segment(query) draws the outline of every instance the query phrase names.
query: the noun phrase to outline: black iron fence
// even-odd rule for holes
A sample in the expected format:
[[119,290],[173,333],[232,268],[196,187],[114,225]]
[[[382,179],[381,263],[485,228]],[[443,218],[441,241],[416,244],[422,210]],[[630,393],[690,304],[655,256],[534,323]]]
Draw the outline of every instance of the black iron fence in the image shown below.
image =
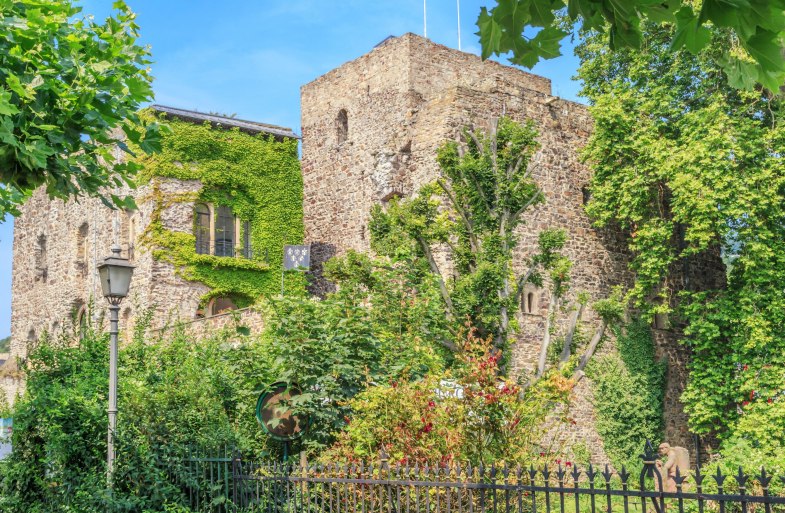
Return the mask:
[[238,454],[190,460],[189,466],[193,473],[186,488],[191,508],[197,511],[227,512],[300,513],[662,513],[670,512],[689,513],[762,513],[785,512],[785,495],[772,491],[785,485],[785,476],[775,477],[762,470],[758,475],[748,475],[741,471],[731,476],[718,472],[706,477],[698,470],[669,477],[661,474],[654,450],[647,444],[641,471],[633,475],[624,468],[614,473],[607,466],[599,470],[590,465],[582,469],[576,465],[522,469],[507,466],[435,465],[391,465],[387,463],[339,465],[310,465],[268,464],[242,458]]

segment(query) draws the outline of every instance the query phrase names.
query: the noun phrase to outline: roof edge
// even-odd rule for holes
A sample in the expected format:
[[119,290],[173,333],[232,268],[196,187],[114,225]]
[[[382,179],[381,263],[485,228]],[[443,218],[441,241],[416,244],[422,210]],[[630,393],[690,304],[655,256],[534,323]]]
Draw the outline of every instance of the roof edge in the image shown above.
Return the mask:
[[216,127],[237,128],[241,130],[252,134],[263,133],[269,134],[279,138],[286,138],[301,139],[292,129],[275,125],[211,114],[157,104],[153,104],[148,108],[160,113],[190,122],[198,123],[207,122]]

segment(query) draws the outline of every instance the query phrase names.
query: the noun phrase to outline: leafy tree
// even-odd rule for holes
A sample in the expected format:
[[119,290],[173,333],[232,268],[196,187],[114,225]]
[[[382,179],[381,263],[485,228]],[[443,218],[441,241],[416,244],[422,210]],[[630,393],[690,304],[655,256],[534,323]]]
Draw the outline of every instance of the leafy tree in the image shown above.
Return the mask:
[[[531,68],[541,59],[551,59],[561,55],[561,42],[577,27],[607,35],[607,46],[612,50],[632,49],[645,51],[644,27],[648,24],[659,24],[674,27],[665,43],[669,51],[686,50],[695,55],[708,48],[711,39],[721,36],[724,42],[717,63],[728,76],[733,87],[750,87],[757,83],[777,92],[785,80],[785,64],[782,34],[785,30],[785,0],[722,1],[718,0],[693,1],[689,0],[495,0],[495,5],[489,10],[483,7],[477,21],[483,58],[512,52],[511,62]],[[540,28],[531,38],[523,34],[526,27]],[[719,34],[714,28],[723,29]]]
[[108,193],[104,189],[130,184],[138,166],[132,162],[122,162],[115,151],[115,146],[129,150],[119,139],[119,132],[147,153],[159,149],[159,125],[143,123],[136,114],[140,104],[152,99],[149,49],[138,45],[139,28],[134,21],[135,16],[122,0],[115,2],[116,15],[99,24],[90,17],[78,17],[81,8],[74,6],[72,0],[35,1],[35,0],[1,2],[0,8],[0,219],[7,213],[18,213],[17,207],[39,186],[44,186],[50,197],[67,199],[86,194],[98,196],[108,205],[125,205],[131,200]]
[[[782,152],[785,134],[781,121],[783,100],[764,91],[738,91],[723,71],[726,31],[712,28],[707,49],[697,56],[685,51],[671,52],[674,28],[645,26],[645,52],[609,51],[599,35],[590,35],[577,49],[582,61],[579,76],[584,82],[583,94],[590,99],[596,127],[584,154],[595,169],[588,210],[597,225],[614,225],[628,231],[637,283],[629,295],[647,312],[666,311],[675,301],[671,278],[674,269],[698,279],[705,269],[696,265],[721,252],[732,265],[726,279],[715,282],[711,290],[696,292],[692,281],[682,295],[680,314],[692,354],[688,387],[682,398],[695,433],[718,431],[726,437],[743,437],[765,447],[771,439],[765,432],[784,432],[782,406],[785,401],[785,297],[782,292],[785,275],[785,167]],[[781,439],[767,446],[774,451],[783,446]]]
[[[516,231],[524,222],[527,209],[546,199],[531,175],[530,161],[538,147],[536,130],[532,122],[519,124],[505,117],[491,123],[489,131],[464,129],[462,142],[449,141],[439,149],[438,162],[443,174],[435,183],[424,186],[413,198],[393,202],[384,209],[378,206],[373,209],[371,225],[371,248],[394,261],[429,270],[431,278],[437,282],[450,332],[454,338],[466,320],[477,330],[480,337],[491,336],[496,350],[503,351],[514,328],[514,312],[518,309],[527,283],[543,286],[546,278],[551,294],[537,373],[538,378],[545,374],[547,353],[551,342],[552,324],[564,301],[569,287],[570,261],[561,252],[566,241],[566,233],[558,228],[540,232],[537,251],[528,256],[524,270],[517,273],[513,266],[513,254],[518,242]],[[438,263],[438,253],[452,257],[452,269],[442,269]],[[581,316],[571,318],[569,331],[573,333]],[[605,329],[606,322],[591,349],[592,354]],[[443,339],[443,345],[456,349],[449,339]],[[608,322],[619,316],[607,315]]]

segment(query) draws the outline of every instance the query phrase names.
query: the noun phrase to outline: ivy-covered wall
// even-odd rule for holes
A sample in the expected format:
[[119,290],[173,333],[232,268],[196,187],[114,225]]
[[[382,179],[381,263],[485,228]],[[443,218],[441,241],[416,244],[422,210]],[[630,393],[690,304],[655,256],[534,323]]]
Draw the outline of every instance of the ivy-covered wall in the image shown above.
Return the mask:
[[[142,244],[149,249],[156,260],[170,262],[182,278],[206,285],[211,290],[201,298],[203,305],[213,297],[229,296],[239,308],[247,306],[261,297],[280,293],[284,244],[300,244],[303,240],[303,185],[296,139],[277,140],[268,134],[249,134],[238,130],[211,127],[209,123],[197,124],[175,118],[164,118],[170,130],[164,137],[162,152],[139,158],[144,167],[138,179],[140,184],[150,183],[150,197],[138,199],[154,203],[151,220],[142,237]],[[242,221],[250,220],[253,255],[251,259],[196,254],[194,230],[178,231],[168,229],[162,220],[165,210],[184,202],[190,207],[197,202],[211,203],[214,207],[227,206],[232,208],[242,229]],[[175,194],[163,192],[159,186],[161,179],[198,180],[201,186],[197,191]],[[287,272],[287,293],[304,290],[302,276]]]

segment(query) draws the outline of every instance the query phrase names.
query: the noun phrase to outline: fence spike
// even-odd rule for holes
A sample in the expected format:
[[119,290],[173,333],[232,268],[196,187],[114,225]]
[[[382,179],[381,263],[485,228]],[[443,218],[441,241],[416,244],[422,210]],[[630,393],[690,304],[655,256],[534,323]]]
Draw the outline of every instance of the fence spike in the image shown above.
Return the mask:
[[582,472],[579,469],[577,464],[573,466],[573,469],[571,474],[573,478],[573,480],[577,483]]
[[596,473],[594,470],[592,463],[590,461],[588,468],[587,473],[590,483],[593,483]]
[[485,470],[484,466],[481,462],[478,468],[478,473],[481,479],[483,476],[484,478]]
[[505,480],[507,480],[509,476],[509,469],[507,461],[505,461],[504,464],[504,466],[502,470],[502,474]]
[[745,475],[741,465],[740,465],[738,469],[738,473],[734,477],[738,484],[740,488],[745,488],[747,482],[749,478],[749,476]]
[[531,464],[529,470],[528,469],[528,474],[531,480],[531,481],[533,485],[536,478],[536,476],[537,472],[533,464]]
[[764,490],[767,489],[771,481],[773,476],[768,475],[764,467],[761,467],[761,472],[759,476],[757,478],[759,481],[761,485]]
[[683,476],[681,473],[680,469],[677,465],[676,469],[676,473],[674,477],[674,480],[678,487],[680,488],[683,483],[687,478],[687,476]]
[[716,482],[718,486],[718,487],[722,487],[725,480],[727,476],[723,475],[718,465],[716,475],[712,476],[713,478]]
[[620,477],[623,485],[626,485],[631,474],[628,472],[625,465],[622,465],[622,468],[620,473],[619,474]]
[[607,485],[608,483],[609,485],[612,474],[609,468],[609,465],[606,463],[604,467],[604,471],[602,473]]
[[699,487],[701,486],[705,476],[701,474],[701,470],[700,467],[696,467],[696,469],[694,473],[693,474],[696,485]]
[[519,462],[518,464],[517,462],[515,471],[516,479],[520,484],[520,482],[523,474],[523,470]]

